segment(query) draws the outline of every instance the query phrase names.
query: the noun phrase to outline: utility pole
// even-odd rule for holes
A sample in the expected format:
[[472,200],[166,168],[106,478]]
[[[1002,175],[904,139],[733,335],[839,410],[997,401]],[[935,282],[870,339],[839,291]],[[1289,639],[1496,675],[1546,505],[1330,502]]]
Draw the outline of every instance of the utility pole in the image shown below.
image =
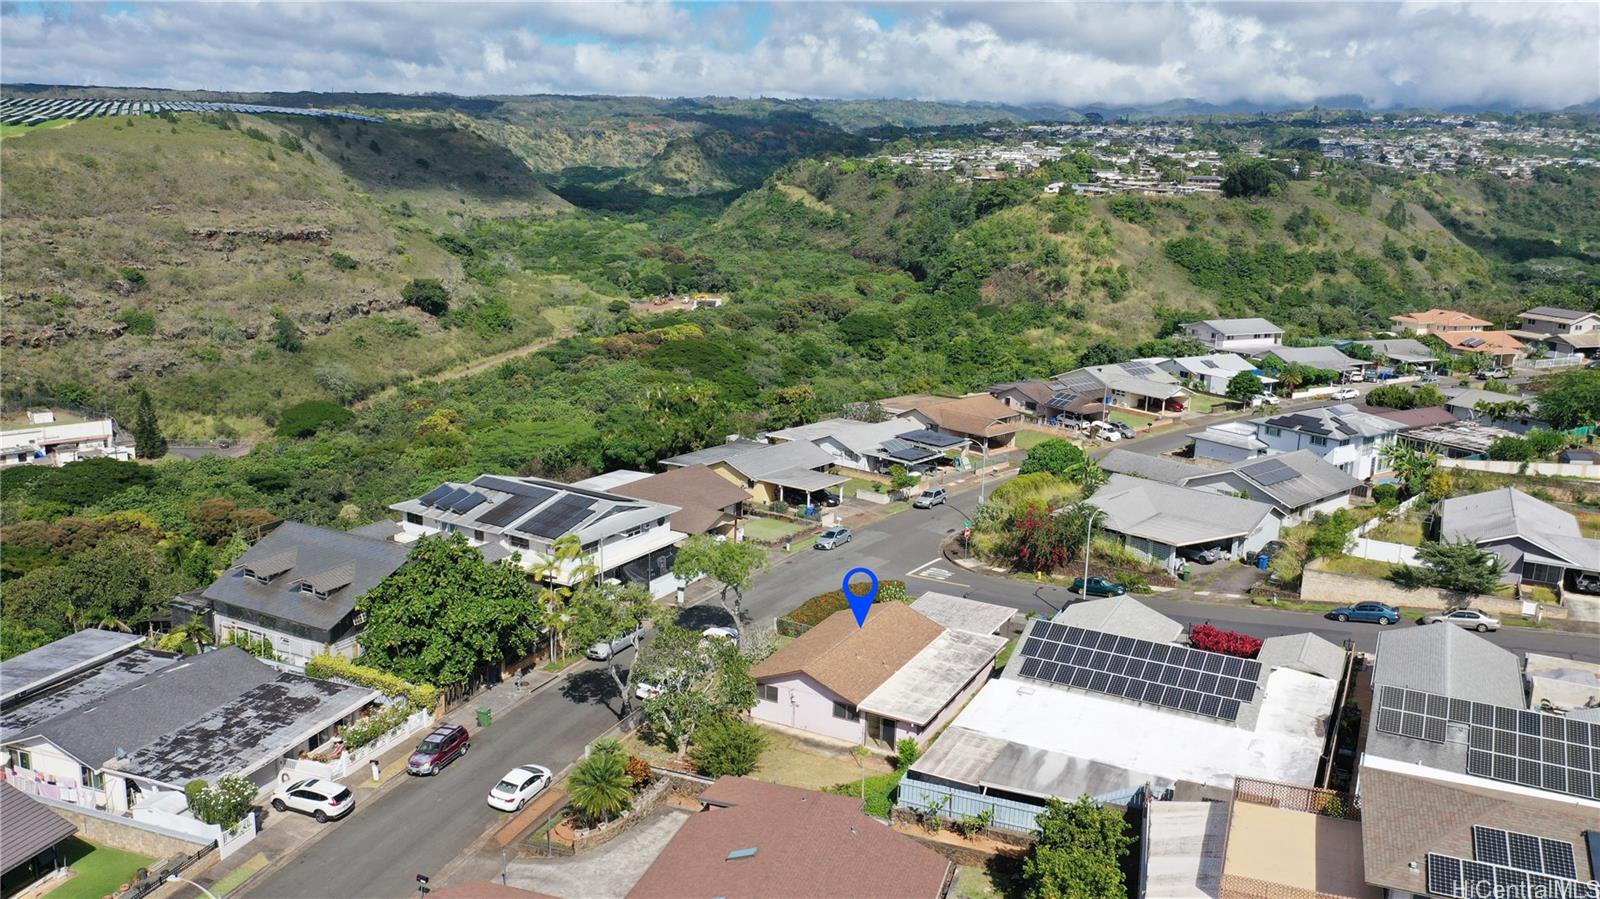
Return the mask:
[[1084,567],[1083,588],[1082,595],[1086,600],[1088,596],[1089,569],[1092,544],[1092,531],[1095,518],[1105,512],[1096,506],[1088,517],[1086,528],[1086,540],[1084,548]]

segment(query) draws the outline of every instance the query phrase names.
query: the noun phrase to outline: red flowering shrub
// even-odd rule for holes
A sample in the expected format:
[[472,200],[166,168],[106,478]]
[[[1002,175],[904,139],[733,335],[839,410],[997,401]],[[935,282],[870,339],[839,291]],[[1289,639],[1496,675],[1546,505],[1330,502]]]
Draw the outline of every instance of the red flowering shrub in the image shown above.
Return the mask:
[[1199,649],[1244,658],[1254,658],[1264,644],[1262,640],[1242,633],[1220,629],[1207,624],[1202,624],[1194,627],[1191,631],[1189,639],[1190,645]]

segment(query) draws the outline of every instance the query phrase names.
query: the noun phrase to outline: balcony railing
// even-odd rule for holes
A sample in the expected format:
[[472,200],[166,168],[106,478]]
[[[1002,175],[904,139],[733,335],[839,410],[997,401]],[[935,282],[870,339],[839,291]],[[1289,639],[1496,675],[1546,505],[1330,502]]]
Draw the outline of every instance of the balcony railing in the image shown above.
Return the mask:
[[1258,804],[1346,820],[1360,820],[1359,800],[1354,795],[1329,790],[1245,777],[1235,777],[1234,801]]

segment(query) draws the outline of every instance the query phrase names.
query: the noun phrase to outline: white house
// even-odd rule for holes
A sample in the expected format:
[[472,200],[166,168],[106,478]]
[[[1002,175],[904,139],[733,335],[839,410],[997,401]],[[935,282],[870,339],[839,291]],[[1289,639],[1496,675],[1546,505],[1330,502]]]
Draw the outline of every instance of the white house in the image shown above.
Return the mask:
[[1243,497],[1269,504],[1286,525],[1292,525],[1349,505],[1351,491],[1361,483],[1311,452],[1303,450],[1264,458],[1250,457],[1224,467],[1191,463],[1114,448],[1099,461],[1105,471],[1148,479],[1172,485]]
[[[407,544],[429,534],[461,533],[492,562],[517,555],[523,568],[532,571],[551,566],[553,582],[567,586],[576,582],[583,562],[594,565],[602,579],[645,584],[656,599],[673,594],[680,584],[671,571],[677,545],[687,536],[669,526],[672,515],[681,510],[676,506],[534,478],[482,475],[468,484],[446,483],[415,499],[395,503],[389,507],[404,516],[394,540]],[[583,559],[555,563],[553,544],[565,535],[575,535],[581,543]]]
[[1214,352],[1228,352],[1252,355],[1268,351],[1282,345],[1283,329],[1263,318],[1240,318],[1197,321],[1182,325],[1182,330],[1199,341]]
[[1397,433],[1406,427],[1403,423],[1362,411],[1349,404],[1336,404],[1210,427],[1194,437],[1194,453],[1196,458],[1235,462],[1253,455],[1269,455],[1309,450],[1356,479],[1367,480],[1386,469],[1381,457],[1384,449],[1395,441]]
[[27,413],[25,418],[0,420],[0,467],[28,464],[59,466],[86,458],[109,458],[126,461],[136,457],[132,444],[118,441],[114,422],[110,419],[87,420],[61,416],[51,410],[35,410]]
[[1216,549],[1233,559],[1260,548],[1280,535],[1281,523],[1272,505],[1205,490],[1188,488],[1114,473],[1089,501],[1105,514],[1097,520],[1105,531],[1118,537],[1124,546],[1141,557],[1176,571],[1183,564],[1179,552],[1186,549]]
[[906,415],[879,422],[865,422],[852,419],[836,418],[770,432],[766,436],[775,443],[809,442],[827,452],[838,466],[871,472],[885,472],[898,463],[913,472],[926,472],[947,460],[946,454],[967,445],[963,438],[930,430],[918,419]]
[[1198,384],[1203,392],[1215,395],[1226,395],[1229,382],[1240,373],[1248,372],[1256,374],[1265,386],[1276,383],[1276,379],[1262,372],[1257,364],[1234,353],[1214,353],[1202,356],[1181,357],[1162,360],[1156,363],[1157,367],[1177,378],[1192,381]]

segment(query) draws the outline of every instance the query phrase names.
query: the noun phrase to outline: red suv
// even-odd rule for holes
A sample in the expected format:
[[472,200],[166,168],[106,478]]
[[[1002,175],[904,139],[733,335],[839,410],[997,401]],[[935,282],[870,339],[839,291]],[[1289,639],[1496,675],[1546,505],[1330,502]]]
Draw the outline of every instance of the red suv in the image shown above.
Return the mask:
[[434,775],[459,756],[465,754],[470,747],[468,729],[459,725],[442,725],[429,734],[416,748],[408,760],[407,773],[414,775]]

